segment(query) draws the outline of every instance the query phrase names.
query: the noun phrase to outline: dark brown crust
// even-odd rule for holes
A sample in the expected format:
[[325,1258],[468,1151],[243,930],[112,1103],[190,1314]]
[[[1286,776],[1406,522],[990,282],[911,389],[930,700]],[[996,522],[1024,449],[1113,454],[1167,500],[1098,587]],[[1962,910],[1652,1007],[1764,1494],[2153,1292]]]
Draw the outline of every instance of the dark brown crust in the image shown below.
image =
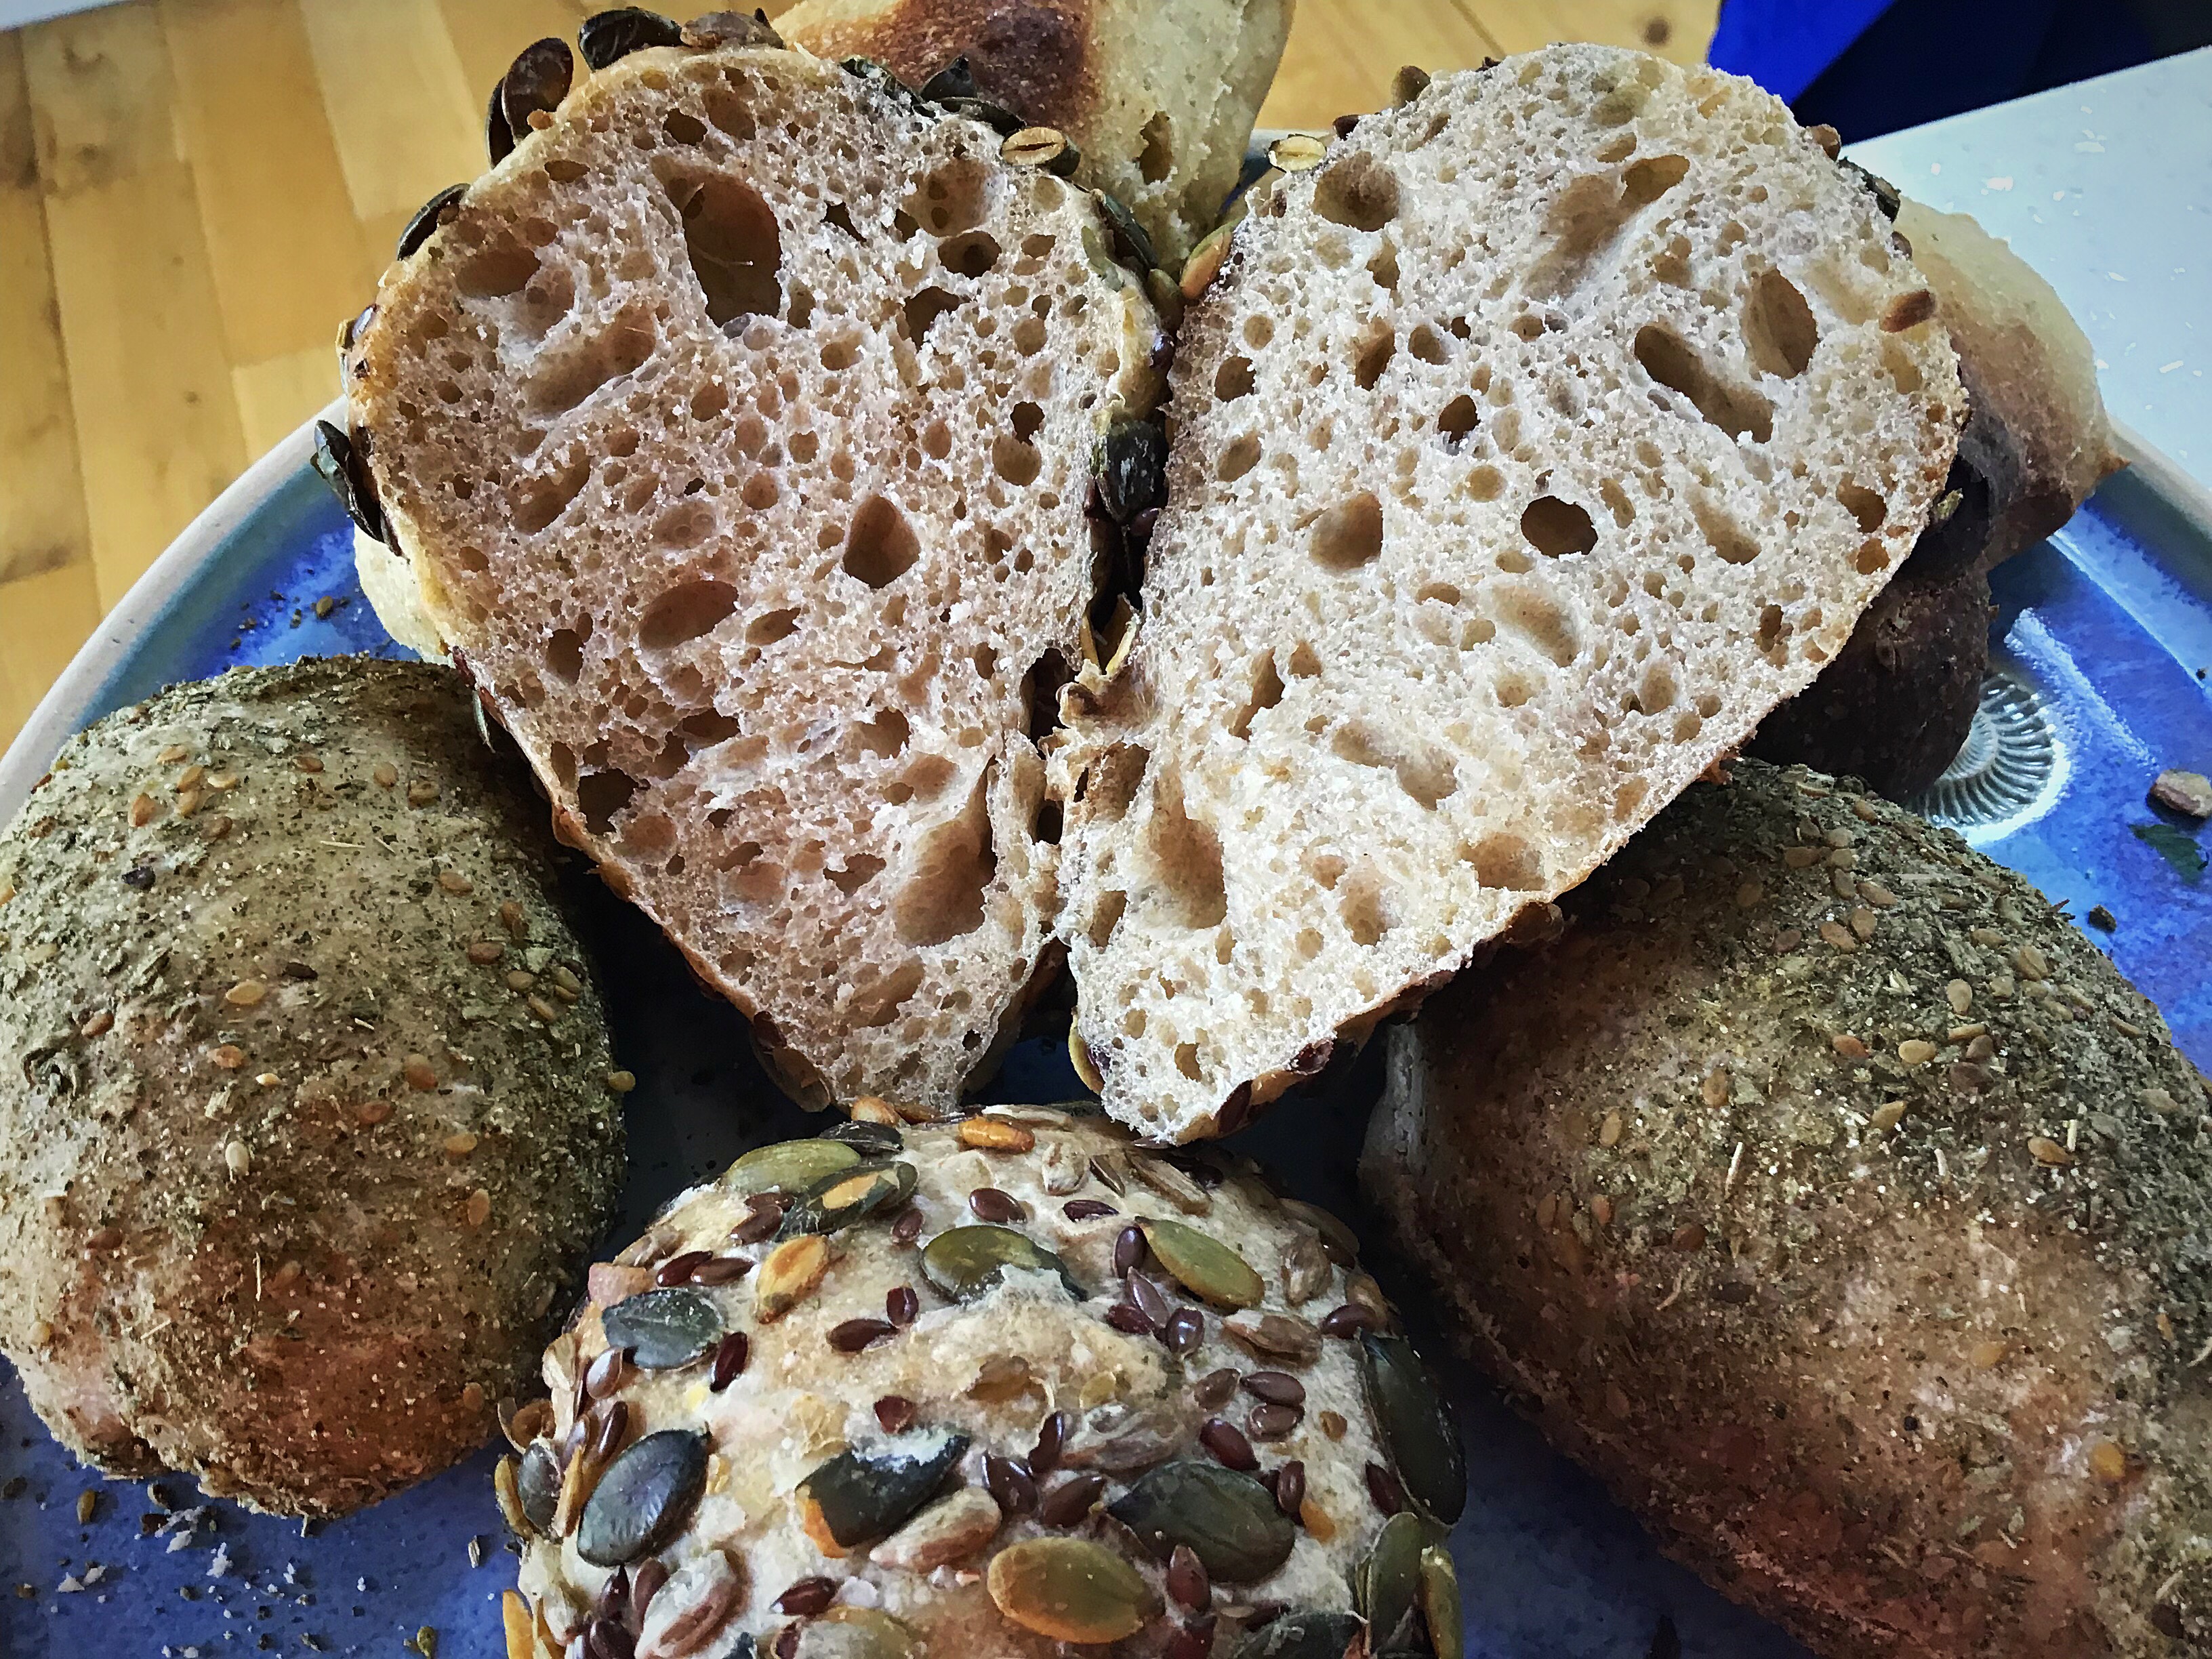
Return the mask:
[[824,57],[864,56],[883,64],[908,85],[917,88],[959,56],[968,57],[981,96],[1020,115],[1026,122],[1082,133],[1097,112],[1098,88],[1091,37],[1094,8],[1085,0],[901,0],[869,19],[829,22],[801,32],[798,42]]

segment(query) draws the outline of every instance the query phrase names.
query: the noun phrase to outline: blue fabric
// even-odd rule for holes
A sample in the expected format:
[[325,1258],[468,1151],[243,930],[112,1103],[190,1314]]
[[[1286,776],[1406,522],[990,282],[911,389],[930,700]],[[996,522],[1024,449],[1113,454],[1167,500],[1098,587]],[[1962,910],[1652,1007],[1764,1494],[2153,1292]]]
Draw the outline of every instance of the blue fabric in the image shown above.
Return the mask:
[[1749,77],[1785,100],[1793,101],[1887,9],[1893,0],[1723,0],[1708,58],[1712,66]]

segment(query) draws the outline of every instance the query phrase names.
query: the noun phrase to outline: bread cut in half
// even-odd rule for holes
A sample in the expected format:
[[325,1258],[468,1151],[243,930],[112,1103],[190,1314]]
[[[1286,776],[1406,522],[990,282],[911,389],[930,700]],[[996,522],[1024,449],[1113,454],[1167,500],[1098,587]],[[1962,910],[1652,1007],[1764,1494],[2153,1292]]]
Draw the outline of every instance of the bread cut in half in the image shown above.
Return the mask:
[[886,78],[763,45],[641,49],[586,77],[386,276],[346,364],[356,451],[363,450],[391,546],[367,561],[383,614],[464,667],[550,791],[557,824],[746,1012],[788,1088],[812,1101],[871,1094],[942,1107],[990,1055],[1044,949],[1056,903],[1055,858],[1031,715],[1079,653],[1095,558],[1085,506],[1099,431],[1155,399],[1158,330],[1135,277],[1112,264],[1095,200],[1045,171],[1006,166],[988,127],[925,106]]
[[1171,270],[1215,223],[1241,173],[1255,118],[1274,76],[1291,24],[1294,0],[804,0],[776,19],[786,39],[828,58],[862,55],[877,60],[917,88],[964,55],[981,94],[1033,123],[1062,130],[1082,150],[1078,181],[1112,192],[1134,212]]
[[1577,883],[1830,659],[1919,531],[1953,458],[1966,399],[1933,301],[1868,192],[1750,82],[1607,48],[1560,46],[1436,82],[1334,143],[1317,168],[1279,179],[1237,229],[1219,278],[1185,319],[1171,385],[1169,501],[1150,546],[1142,633],[1059,757],[1068,804],[1062,927],[1079,990],[1078,1036],[1115,1113],[1177,1139],[1222,1130],[1514,921]]

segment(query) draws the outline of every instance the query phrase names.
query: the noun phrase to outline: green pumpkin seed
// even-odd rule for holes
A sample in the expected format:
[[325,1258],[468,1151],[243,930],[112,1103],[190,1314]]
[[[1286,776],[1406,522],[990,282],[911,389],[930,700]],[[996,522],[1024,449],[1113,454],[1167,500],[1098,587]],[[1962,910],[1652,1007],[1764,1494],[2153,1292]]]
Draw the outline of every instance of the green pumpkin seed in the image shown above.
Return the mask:
[[1126,524],[1148,508],[1161,504],[1165,492],[1164,471],[1168,447],[1163,428],[1149,421],[1125,418],[1114,420],[1094,452],[1093,465],[1102,507],[1116,524]]
[[712,1297],[690,1286],[652,1289],[624,1299],[601,1312],[601,1325],[610,1348],[634,1350],[633,1360],[642,1370],[671,1370],[702,1358],[718,1342],[726,1329],[720,1310]]
[[1292,131],[1275,140],[1267,150],[1268,164],[1286,173],[1306,171],[1319,166],[1327,155],[1328,142],[1316,135]]
[[836,1125],[824,1131],[822,1138],[851,1146],[869,1158],[887,1158],[902,1150],[904,1143],[901,1131],[893,1126],[866,1120],[855,1119]]
[[992,1560],[988,1575],[988,1589],[1001,1614],[1023,1627],[1055,1641],[1095,1644],[1118,1641],[1138,1632],[1159,1608],[1159,1601],[1147,1583],[1128,1563],[1100,1544],[1080,1538],[1056,1536],[1030,1539],[1001,1550]]
[[1085,225],[1082,232],[1082,242],[1086,259],[1091,269],[1110,289],[1117,290],[1125,285],[1127,276],[1109,257],[1106,236],[1097,225]]
[[604,1472],[584,1507],[575,1535],[579,1554],[592,1565],[607,1567],[623,1565],[659,1551],[686,1525],[703,1492],[707,1476],[708,1437],[684,1430],[663,1430],[646,1436],[622,1451]]
[[1420,1606],[1425,1620],[1435,1659],[1463,1659],[1465,1644],[1460,1590],[1454,1561],[1447,1548],[1438,1543],[1424,1547],[1419,1559]]
[[779,1238],[836,1232],[903,1202],[915,1190],[918,1174],[913,1164],[902,1161],[858,1164],[826,1176],[809,1186],[787,1212],[778,1233]]
[[741,1157],[723,1177],[723,1188],[738,1196],[769,1191],[801,1192],[822,1179],[860,1163],[860,1152],[840,1140],[823,1138],[793,1140],[758,1147]]
[[1185,1460],[1164,1464],[1147,1474],[1109,1510],[1164,1561],[1176,1544],[1186,1544],[1200,1558],[1212,1578],[1231,1583],[1262,1578],[1283,1563],[1295,1543],[1297,1528],[1279,1509],[1271,1492],[1250,1476],[1212,1462]]
[[897,1620],[878,1610],[838,1603],[802,1626],[795,1659],[922,1659],[926,1649],[914,1632]]
[[817,1466],[799,1486],[803,1525],[811,1538],[829,1554],[838,1555],[895,1531],[933,1498],[969,1443],[966,1435],[952,1434],[926,1453],[893,1448],[868,1452],[849,1449]]
[[1431,1516],[1448,1525],[1457,1519],[1464,1508],[1466,1494],[1465,1461],[1457,1432],[1428,1370],[1405,1338],[1362,1332],[1366,1393],[1406,1492]]
[[1057,1272],[1071,1295],[1081,1301],[1085,1295],[1058,1256],[1014,1229],[992,1224],[973,1224],[952,1228],[936,1236],[921,1254],[921,1269],[926,1279],[939,1292],[957,1301],[973,1300],[997,1286],[1007,1267]]
[[1157,255],[1149,235],[1127,207],[1109,192],[1097,190],[1093,193],[1102,217],[1111,234],[1116,258],[1140,271],[1158,264]]
[[1235,1648],[1231,1659],[1344,1659],[1364,1629],[1359,1620],[1352,1614],[1340,1612],[1301,1611],[1286,1613],[1249,1634]]
[[515,1483],[519,1505],[526,1520],[540,1533],[550,1533],[562,1474],[551,1443],[544,1439],[533,1442],[524,1452],[519,1463]]
[[1376,1650],[1389,1647],[1401,1624],[1415,1605],[1420,1589],[1420,1559],[1428,1537],[1420,1518],[1410,1510],[1403,1510],[1388,1519],[1358,1570],[1356,1587],[1358,1601],[1374,1633]]
[[1155,1256],[1180,1285],[1193,1294],[1218,1307],[1237,1310],[1254,1307],[1264,1298],[1264,1285],[1259,1274],[1235,1249],[1183,1223],[1148,1218],[1139,1223]]

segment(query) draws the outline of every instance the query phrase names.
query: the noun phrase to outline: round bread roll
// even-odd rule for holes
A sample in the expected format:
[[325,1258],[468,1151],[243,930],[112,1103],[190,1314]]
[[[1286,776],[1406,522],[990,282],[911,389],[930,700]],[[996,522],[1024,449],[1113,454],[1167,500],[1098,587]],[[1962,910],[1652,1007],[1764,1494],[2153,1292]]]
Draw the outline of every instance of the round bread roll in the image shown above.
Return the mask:
[[786,1656],[1054,1656],[1068,1642],[1182,1659],[1244,1650],[1338,1659],[1364,1629],[1353,1605],[1417,1648],[1429,1620],[1457,1644],[1457,1589],[1442,1536],[1464,1501],[1464,1468],[1449,1419],[1340,1222],[1271,1192],[1248,1166],[1216,1152],[1164,1157],[1078,1108],[993,1107],[961,1124],[900,1127],[864,1121],[748,1153],[720,1182],[685,1193],[616,1263],[592,1269],[593,1303],[545,1356],[551,1399],[519,1414],[498,1484],[510,1524],[526,1542],[520,1595],[510,1603],[510,1653]]
[[554,888],[544,814],[512,761],[486,752],[461,681],[444,668],[356,658],[234,672],[168,690],[80,733],[0,839],[0,1340],[40,1415],[64,1443],[112,1475],[142,1476],[170,1466],[254,1507],[317,1516],[343,1514],[456,1462],[493,1431],[495,1401],[520,1391],[562,1292],[610,1220],[623,1176],[620,1117],[600,1001]]
[[1500,953],[1391,1034],[1389,1085],[1372,1121],[1362,1176],[1400,1243],[1425,1267],[1469,1353],[1686,1563],[1836,1659],[2161,1659],[2212,1647],[2212,1100],[2154,1010],[2041,893],[1944,830],[1821,775],[1743,762],[1729,787],[1695,786],[1568,902],[1575,924],[1545,951]]

